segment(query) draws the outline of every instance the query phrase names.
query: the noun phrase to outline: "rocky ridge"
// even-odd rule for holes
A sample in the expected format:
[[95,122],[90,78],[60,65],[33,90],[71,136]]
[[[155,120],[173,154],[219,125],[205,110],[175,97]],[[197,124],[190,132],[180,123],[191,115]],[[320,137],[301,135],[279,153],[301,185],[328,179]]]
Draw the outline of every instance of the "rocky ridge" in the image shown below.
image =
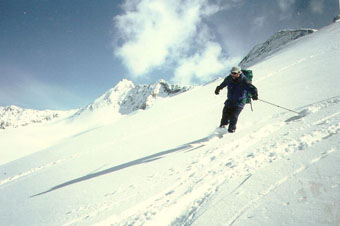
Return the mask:
[[256,45],[240,63],[239,65],[243,68],[247,68],[255,64],[279,50],[284,46],[290,42],[297,39],[309,34],[316,32],[318,30],[310,29],[299,29],[295,30],[282,30],[276,33],[263,43]]

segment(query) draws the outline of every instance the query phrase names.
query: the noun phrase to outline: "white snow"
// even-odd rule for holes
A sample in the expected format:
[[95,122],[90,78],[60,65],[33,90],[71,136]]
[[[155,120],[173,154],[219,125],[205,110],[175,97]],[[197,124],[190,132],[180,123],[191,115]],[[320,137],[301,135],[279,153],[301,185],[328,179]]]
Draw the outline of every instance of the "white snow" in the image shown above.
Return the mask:
[[[73,117],[57,121],[0,131],[0,225],[204,225],[340,225],[340,85],[339,81],[340,61],[340,23],[334,23],[312,34],[289,43],[266,59],[251,67],[255,74],[253,82],[259,90],[259,98],[299,112],[295,114],[259,101],[253,102],[253,113],[247,105],[240,117],[236,133],[219,137],[215,130],[219,123],[226,92],[216,96],[214,90],[222,78],[203,86],[196,87],[174,96],[152,100],[152,104],[142,110],[122,112],[120,106],[128,107],[132,104],[120,105],[115,111],[120,117],[111,120],[102,117],[117,116],[104,104],[107,97],[119,99],[128,96],[127,87],[135,87],[130,82],[123,81],[124,86],[118,96],[110,91],[92,104],[93,108],[86,107]],[[108,110],[111,114],[104,114]]]

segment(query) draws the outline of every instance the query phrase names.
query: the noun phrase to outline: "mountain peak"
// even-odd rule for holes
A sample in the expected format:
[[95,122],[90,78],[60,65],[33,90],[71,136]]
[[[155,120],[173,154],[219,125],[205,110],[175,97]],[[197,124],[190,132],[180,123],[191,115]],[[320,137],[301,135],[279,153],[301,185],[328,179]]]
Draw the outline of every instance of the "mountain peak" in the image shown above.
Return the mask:
[[132,81],[124,79],[119,82],[112,88],[106,92],[98,98],[93,102],[85,107],[79,110],[75,115],[80,115],[86,112],[104,111],[108,111],[112,113],[112,114],[125,115],[140,109],[144,110],[152,105],[158,97],[168,97],[176,95],[183,92],[187,91],[190,87],[171,84],[166,81],[162,79],[157,82],[153,84],[148,84],[134,85]]
[[129,80],[124,78],[125,79],[123,79],[116,84],[113,88],[113,89],[117,90],[129,88],[134,87],[134,86],[133,82]]

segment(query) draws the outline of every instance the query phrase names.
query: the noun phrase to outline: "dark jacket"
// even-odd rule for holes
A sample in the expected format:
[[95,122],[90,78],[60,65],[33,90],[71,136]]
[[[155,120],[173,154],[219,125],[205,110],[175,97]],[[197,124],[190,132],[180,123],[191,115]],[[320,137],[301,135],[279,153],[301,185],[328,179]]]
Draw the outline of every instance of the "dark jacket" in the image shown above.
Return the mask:
[[217,93],[222,89],[226,87],[227,87],[228,91],[227,100],[225,101],[225,105],[232,106],[244,107],[245,103],[245,101],[248,91],[254,98],[254,96],[258,96],[257,88],[249,82],[246,78],[243,73],[236,79],[233,79],[231,75],[227,76],[224,80],[216,89]]

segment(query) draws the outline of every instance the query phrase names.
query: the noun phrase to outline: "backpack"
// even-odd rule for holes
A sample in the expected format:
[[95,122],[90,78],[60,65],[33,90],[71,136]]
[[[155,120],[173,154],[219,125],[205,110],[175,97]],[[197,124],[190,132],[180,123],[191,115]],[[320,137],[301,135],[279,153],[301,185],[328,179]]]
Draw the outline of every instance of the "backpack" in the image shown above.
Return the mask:
[[[252,83],[253,74],[252,70],[243,69],[241,70],[242,72],[245,76],[247,80],[251,83]],[[247,92],[245,100],[244,98],[244,103],[246,104],[251,103],[251,99],[252,95],[248,92]]]

